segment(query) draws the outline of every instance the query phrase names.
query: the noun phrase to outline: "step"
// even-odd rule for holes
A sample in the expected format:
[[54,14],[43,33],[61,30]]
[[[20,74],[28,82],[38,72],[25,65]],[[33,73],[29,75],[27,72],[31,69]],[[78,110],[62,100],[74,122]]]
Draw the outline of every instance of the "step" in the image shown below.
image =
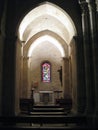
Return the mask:
[[67,113],[65,112],[30,112],[30,115],[67,115]]
[[39,108],[35,107],[31,110],[34,112],[39,112],[37,111],[42,112],[50,112],[48,111],[55,112],[63,112],[64,110],[64,108],[48,108],[42,107],[44,108],[38,107]]
[[38,105],[34,105],[35,108],[61,108],[61,106],[59,105],[43,105],[45,104],[41,105],[40,104]]
[[94,129],[90,127],[91,128],[84,126],[80,127],[82,126],[78,126],[70,127],[71,126],[65,127],[67,126],[63,127],[49,127],[51,126],[45,127],[46,126],[42,127],[38,127],[24,126],[8,126],[10,127],[6,126],[0,126],[0,129],[3,130],[9,130],[7,129],[13,130],[13,129],[17,130],[21,129],[24,130],[22,129],[29,130],[88,130],[92,129],[93,130],[97,130],[95,129]]

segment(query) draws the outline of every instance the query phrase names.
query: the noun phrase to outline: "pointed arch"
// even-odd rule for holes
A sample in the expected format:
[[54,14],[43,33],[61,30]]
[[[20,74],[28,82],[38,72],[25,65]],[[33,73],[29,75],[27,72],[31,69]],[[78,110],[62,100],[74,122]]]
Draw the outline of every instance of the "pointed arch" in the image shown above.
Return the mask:
[[62,9],[56,5],[52,3],[48,2],[44,2],[46,3],[43,3],[38,6],[29,12],[24,18],[20,24],[19,29],[18,36],[21,41],[27,41],[28,39],[29,37],[29,39],[34,35],[39,32],[43,30],[46,30],[47,29],[56,33],[60,36],[68,43],[70,43],[71,39],[76,35],[76,29],[72,20],[68,14]]
[[56,46],[56,47],[60,52],[62,57],[65,57],[65,53],[64,49],[60,43],[59,44],[58,40],[55,39],[55,38],[48,35],[44,35],[40,37],[35,40],[33,44],[32,43],[28,51],[28,57],[30,57],[31,56],[33,51],[36,47],[37,45],[43,43],[44,41],[48,41],[55,46]]

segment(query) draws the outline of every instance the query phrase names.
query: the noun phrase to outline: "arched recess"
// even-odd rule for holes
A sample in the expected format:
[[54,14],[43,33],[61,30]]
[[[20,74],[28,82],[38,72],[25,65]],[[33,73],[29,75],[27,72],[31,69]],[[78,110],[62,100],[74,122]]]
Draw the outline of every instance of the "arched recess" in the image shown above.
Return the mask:
[[[35,8],[30,11],[23,19],[20,24],[18,32],[17,46],[16,63],[16,86],[19,86],[17,87],[16,88],[16,112],[19,108],[19,98],[24,97],[28,97],[30,90],[31,82],[28,81],[30,75],[29,70],[29,69],[31,62],[30,58],[31,58],[29,54],[32,56],[33,51],[32,46],[34,49],[34,45],[41,44],[46,42],[49,44],[53,45],[53,47],[56,47],[56,51],[58,51],[59,55],[62,59],[59,64],[59,66],[62,65],[63,67],[63,85],[67,86],[65,88],[63,88],[64,95],[65,91],[66,91],[65,97],[67,95],[68,97],[68,93],[70,93],[69,96],[75,95],[76,93],[76,89],[73,88],[77,86],[76,85],[77,80],[74,84],[72,81],[73,81],[73,77],[76,76],[76,69],[74,72],[74,68],[76,68],[76,60],[74,55],[73,61],[74,61],[73,66],[75,67],[72,67],[71,60],[72,59],[71,55],[72,50],[70,45],[71,45],[75,42],[73,38],[73,37],[77,35],[75,26],[72,20],[68,14],[66,12],[56,5],[49,2],[44,2]],[[74,97],[74,102],[76,103],[76,97]],[[76,109],[76,105],[74,106]],[[75,44],[74,47],[72,48],[75,48]],[[67,70],[66,68],[67,65]],[[72,93],[74,92],[75,94]],[[43,38],[43,42],[42,40]],[[66,64],[65,62],[66,60]]]
[[[68,46],[63,39],[56,34],[53,34],[55,33],[48,31],[50,30],[46,30],[41,32],[40,32],[32,37],[24,47],[23,54],[24,52],[24,57],[28,57],[27,66],[27,70],[26,68],[28,76],[27,77],[28,81],[27,79],[27,83],[24,82],[24,86],[23,84],[24,87],[26,83],[27,85],[28,83],[28,90],[26,91],[30,91],[30,88],[32,81],[30,81],[31,79],[29,74],[30,74],[29,70],[30,70],[31,67],[30,67],[33,55],[32,57],[32,53],[34,55],[35,52],[33,51],[38,49],[35,48],[38,48],[39,45],[43,46],[45,46],[40,48],[40,50],[42,50],[41,54],[40,52],[38,57],[42,57],[41,56],[44,50],[45,47],[45,49],[47,52],[48,54],[49,52],[49,51],[51,48],[52,46],[53,49],[55,46],[56,51],[58,51],[59,55],[59,60],[55,62],[58,62],[56,63],[62,65],[62,58],[64,57],[68,57],[69,53],[68,48]],[[56,58],[55,54],[56,55],[54,52],[50,51],[51,55],[49,54],[52,60],[55,61]],[[42,60],[49,60],[49,58],[47,54],[45,54],[45,57],[43,56],[44,59]],[[47,47],[45,44],[45,42],[51,44],[51,46],[51,47],[49,47],[50,45],[48,46],[48,50]],[[53,56],[55,59],[52,59]],[[54,84],[53,82],[51,86]]]
[[[29,51],[31,50],[29,50],[31,45],[32,47],[33,45],[36,41],[37,40],[42,37],[44,37],[43,40],[43,41],[48,40],[49,42],[49,37],[54,38],[52,39],[56,39],[55,40],[57,44],[58,45],[54,45],[59,47],[57,48],[60,49],[60,45],[62,49],[61,52],[62,54],[61,55],[62,57],[66,57],[64,56],[68,57],[70,52],[68,51],[70,51],[68,47],[68,44],[63,40],[65,39],[63,39],[56,33],[52,31],[48,30],[43,30],[45,31],[41,31],[34,35],[25,43],[24,48],[24,53],[23,51],[24,55],[25,56],[30,57]],[[39,41],[40,43],[40,40]]]
[[[26,41],[35,34],[43,30],[46,30],[47,29],[57,33],[59,35],[69,44],[74,35],[76,35],[76,29],[74,24],[71,18],[63,9],[56,5],[52,3],[48,2],[45,2],[41,4],[32,10],[25,16],[20,24],[18,34],[20,40],[22,41]],[[33,29],[31,27],[32,25]]]

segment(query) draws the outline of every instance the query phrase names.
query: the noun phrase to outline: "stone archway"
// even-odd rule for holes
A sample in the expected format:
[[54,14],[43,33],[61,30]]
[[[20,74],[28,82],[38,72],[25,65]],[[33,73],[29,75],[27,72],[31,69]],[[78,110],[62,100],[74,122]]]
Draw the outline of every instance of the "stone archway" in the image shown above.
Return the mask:
[[[30,57],[27,55],[30,48],[29,44],[34,44],[39,38],[39,43],[42,43],[40,40],[43,35],[43,37],[46,35],[50,36],[51,38],[58,42],[58,45],[61,44],[63,49],[62,49],[66,55],[59,55],[59,57],[61,57],[64,59],[69,59],[67,60],[68,64],[66,65],[65,65],[66,62],[64,61],[59,63],[58,67],[62,65],[63,65],[63,70],[65,70],[65,72],[63,74],[63,83],[65,86],[63,87],[67,86],[67,89],[63,90],[65,94],[66,91],[67,95],[70,91],[70,94],[75,91],[76,94],[76,90],[72,91],[71,87],[75,88],[73,87],[77,84],[75,84],[72,82],[73,76],[69,76],[73,74],[71,73],[76,73],[76,69],[75,71],[72,69],[76,68],[76,64],[74,64],[74,67],[71,67],[72,65],[70,61],[70,58],[72,53],[71,46],[69,45],[73,44],[73,38],[76,34],[76,30],[74,24],[68,14],[63,10],[59,7],[51,3],[47,2],[46,2],[41,5],[30,11],[24,18],[20,24],[18,33],[19,41],[17,41],[17,63],[16,68],[17,66],[18,70],[16,73],[16,85],[20,87],[16,88],[17,92],[15,93],[19,93],[18,98],[19,99],[21,96],[28,97],[28,87],[31,83],[28,84],[28,71],[27,73],[28,67],[28,59],[30,62]],[[48,41],[50,44],[55,42],[48,39],[48,40],[43,39],[45,40],[43,42],[47,42]],[[67,83],[65,79],[66,75],[67,74]],[[73,60],[75,60],[76,62],[75,55]],[[60,53],[60,50],[57,52]],[[18,100],[15,102],[17,102],[16,105],[18,102]],[[66,47],[67,45],[67,49],[66,51]],[[68,66],[67,69],[65,67]],[[59,49],[58,47],[57,51]],[[66,73],[66,69],[67,71],[67,73]],[[33,53],[32,51],[31,54]],[[70,88],[68,87],[71,86]],[[29,89],[30,91],[30,86]],[[49,9],[50,7],[50,11]],[[29,18],[29,22],[28,20]],[[33,38],[33,42],[32,40]]]

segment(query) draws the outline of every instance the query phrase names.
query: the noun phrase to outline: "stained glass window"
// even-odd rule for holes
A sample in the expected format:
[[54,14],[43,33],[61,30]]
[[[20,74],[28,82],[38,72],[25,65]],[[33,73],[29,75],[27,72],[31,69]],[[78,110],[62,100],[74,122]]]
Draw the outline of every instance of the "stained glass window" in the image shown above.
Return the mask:
[[45,82],[50,82],[50,80],[51,76],[50,78],[51,67],[50,63],[46,62],[45,61],[42,65],[42,81]]

